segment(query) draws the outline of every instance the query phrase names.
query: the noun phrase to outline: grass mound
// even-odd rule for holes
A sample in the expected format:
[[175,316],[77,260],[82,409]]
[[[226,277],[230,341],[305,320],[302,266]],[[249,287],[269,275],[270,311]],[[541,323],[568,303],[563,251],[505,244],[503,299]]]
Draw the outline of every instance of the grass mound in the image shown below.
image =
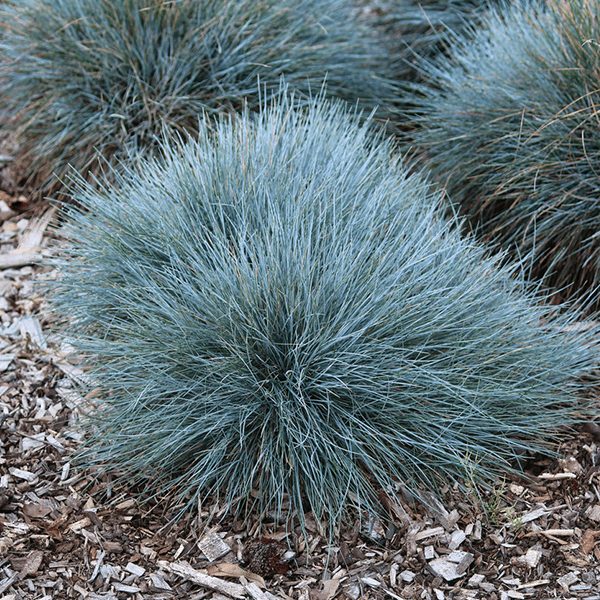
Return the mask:
[[477,478],[490,476],[523,452],[548,447],[554,427],[571,423],[582,406],[575,396],[587,385],[576,379],[597,363],[586,341],[599,333],[569,326],[576,319],[544,305],[508,270],[443,218],[443,198],[422,178],[392,160],[393,147],[384,140],[372,145],[372,132],[339,106],[316,102],[302,110],[287,96],[254,116],[216,121],[200,129],[199,140],[165,148],[164,160],[151,159],[123,173],[117,187],[98,189],[80,180],[76,200],[86,210],[70,208],[65,231],[71,242],[52,292],[56,313],[69,316],[68,341],[89,358],[93,386],[105,391],[91,423],[93,434],[82,456],[84,464],[118,468],[127,483],[138,483],[158,495],[172,493],[189,506],[212,494],[240,510],[290,507],[302,519],[306,508],[334,527],[350,504],[376,511],[376,488],[392,491],[400,480],[410,487],[463,477],[469,456]]
[[363,5],[361,11],[375,28],[383,32],[389,42],[390,52],[393,57],[398,78],[411,80],[418,78],[419,64],[424,57],[433,58],[445,50],[453,36],[460,32],[473,27],[484,14],[491,4],[496,4],[497,0],[370,0],[358,4]]
[[423,86],[414,141],[424,150],[436,177],[445,184],[451,197],[486,235],[514,253],[533,253],[534,274],[557,288],[586,291],[600,283],[598,272],[600,253],[600,175],[600,123],[598,117],[600,70],[600,3],[596,0],[550,0],[543,4],[520,2],[491,14],[472,42],[465,37],[457,41],[448,59],[428,71],[430,87]]
[[393,86],[384,76],[387,69],[384,51],[353,18],[341,0],[48,0],[9,0],[0,9],[0,76],[3,86],[0,103],[16,116],[27,174],[48,186],[54,170],[62,178],[70,162],[83,173],[98,170],[97,150],[115,164],[133,152],[155,148],[164,128],[180,134],[197,131],[201,111],[238,111],[247,102],[251,109],[258,107],[258,79],[267,96],[278,91],[281,77],[306,97],[320,89],[326,77],[328,93],[370,110],[393,99]]

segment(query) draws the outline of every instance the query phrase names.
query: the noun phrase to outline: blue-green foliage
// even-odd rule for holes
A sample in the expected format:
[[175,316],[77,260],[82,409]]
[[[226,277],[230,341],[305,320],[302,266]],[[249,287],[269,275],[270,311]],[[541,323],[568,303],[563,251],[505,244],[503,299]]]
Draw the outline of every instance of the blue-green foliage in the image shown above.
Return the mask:
[[85,463],[118,468],[128,483],[143,482],[154,494],[175,493],[191,505],[213,493],[240,509],[286,506],[285,496],[302,521],[306,506],[334,527],[349,504],[376,511],[375,489],[393,490],[396,483],[433,485],[465,475],[463,460],[474,460],[476,476],[486,477],[505,467],[523,451],[547,448],[555,427],[573,422],[575,410],[585,410],[574,395],[588,386],[577,378],[596,366],[596,354],[588,343],[599,331],[568,327],[579,316],[544,305],[514,274],[443,218],[444,200],[424,179],[393,159],[393,148],[337,105],[315,102],[303,110],[287,96],[258,114],[204,123],[197,141],[165,147],[165,160],[150,159],[118,176],[118,187],[97,189],[81,180],[75,198],[83,210],[68,209],[65,233],[71,241],[52,293],[56,313],[69,316],[68,341],[89,358],[90,378],[104,393],[91,424],[94,433],[82,457]]
[[514,253],[533,253],[535,274],[555,286],[586,290],[598,284],[600,212],[600,123],[598,117],[600,70],[600,2],[596,0],[551,0],[544,3],[518,2],[490,14],[471,42],[468,35],[456,41],[449,58],[437,66],[430,66],[428,86],[422,86],[417,127],[412,142],[421,147],[437,179],[446,186],[450,196],[486,235]]
[[164,126],[170,133],[196,132],[202,112],[238,111],[246,102],[251,109],[259,105],[257,80],[266,97],[279,90],[281,76],[305,98],[319,91],[326,77],[329,93],[371,110],[378,105],[389,105],[395,95],[392,83],[384,77],[387,70],[384,49],[352,17],[342,0],[10,0],[0,8],[0,76],[3,88],[0,103],[16,115],[23,157],[29,162],[28,176],[47,184],[53,182],[52,171],[63,177],[70,162],[84,174],[98,168],[96,149],[114,163],[140,151],[155,148]]
[[358,1],[359,5],[363,5],[361,12],[372,25],[384,33],[389,45],[391,54],[399,78],[412,80],[417,76],[420,62],[424,57],[434,58],[445,49],[456,34],[472,29],[490,6],[498,3],[498,0],[368,0],[364,2]]

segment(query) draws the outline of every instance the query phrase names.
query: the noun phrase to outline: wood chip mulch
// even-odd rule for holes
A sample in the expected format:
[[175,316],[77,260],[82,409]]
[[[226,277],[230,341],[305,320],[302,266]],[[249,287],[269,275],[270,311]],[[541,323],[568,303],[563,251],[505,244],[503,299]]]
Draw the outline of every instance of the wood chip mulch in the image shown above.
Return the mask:
[[34,214],[14,211],[27,206],[27,198],[5,195],[0,198],[0,592],[0,600],[35,599],[137,600],[210,599],[233,598],[319,600],[367,598],[405,600],[564,598],[600,600],[600,428],[590,423],[563,445],[560,460],[532,459],[527,467],[528,479],[507,478],[490,491],[474,490],[468,494],[448,488],[441,502],[432,497],[425,506],[399,494],[397,503],[387,502],[387,519],[369,518],[361,528],[348,526],[340,532],[339,545],[330,547],[309,514],[307,540],[268,523],[260,531],[255,522],[239,523],[218,514],[219,507],[207,507],[204,516],[217,512],[208,529],[196,527],[193,519],[168,526],[170,515],[161,513],[159,506],[140,505],[136,496],[124,489],[113,489],[108,478],[96,480],[72,467],[68,456],[83,440],[77,428],[82,402],[73,383],[82,371],[56,348],[44,311],[44,299],[37,296],[33,280],[47,273],[49,208]]

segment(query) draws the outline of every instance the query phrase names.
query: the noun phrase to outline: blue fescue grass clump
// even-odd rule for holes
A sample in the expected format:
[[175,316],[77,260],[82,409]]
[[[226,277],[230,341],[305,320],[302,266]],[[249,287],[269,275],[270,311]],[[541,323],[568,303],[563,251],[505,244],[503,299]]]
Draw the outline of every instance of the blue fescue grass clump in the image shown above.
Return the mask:
[[472,29],[492,4],[498,4],[497,0],[369,0],[362,6],[362,12],[375,28],[383,32],[390,46],[390,52],[393,57],[398,77],[411,80],[418,79],[420,61],[424,58],[432,59],[444,52],[454,35]]
[[170,133],[195,133],[202,112],[239,111],[246,103],[251,110],[259,106],[258,79],[267,96],[278,91],[282,76],[305,98],[318,91],[326,78],[328,94],[360,105],[365,110],[391,105],[395,95],[383,47],[351,15],[344,0],[9,0],[0,10],[0,77],[3,86],[0,102],[16,115],[26,175],[47,186],[54,182],[52,172],[63,178],[70,163],[84,174],[99,167],[98,153],[114,163],[154,148],[165,127]]
[[81,457],[84,464],[118,469],[126,482],[140,484],[157,496],[173,494],[188,507],[211,497],[242,512],[290,506],[302,522],[307,509],[334,527],[350,505],[369,511],[377,510],[376,489],[392,492],[399,482],[415,489],[459,479],[474,467],[475,477],[491,477],[525,452],[549,449],[555,427],[574,423],[587,404],[577,396],[589,385],[578,379],[596,366],[596,352],[588,341],[598,336],[598,327],[572,327],[579,315],[549,307],[517,277],[443,217],[446,209],[441,194],[395,159],[391,142],[372,140],[373,132],[339,105],[316,101],[303,109],[286,96],[254,115],[204,122],[197,141],[165,146],[163,159],[150,159],[117,175],[118,186],[97,188],[80,180],[73,207],[65,215],[65,233],[70,242],[52,290],[54,311],[70,318],[66,331],[71,344],[89,360],[91,386],[103,393],[90,423],[92,434]]
[[485,235],[513,253],[534,255],[533,273],[554,287],[585,291],[599,285],[600,175],[600,123],[598,117],[600,70],[600,3],[596,0],[549,0],[544,3],[518,2],[491,13],[479,30],[456,41],[449,58],[428,68],[429,85],[423,86],[414,141],[425,153],[434,174],[446,187],[451,198]]

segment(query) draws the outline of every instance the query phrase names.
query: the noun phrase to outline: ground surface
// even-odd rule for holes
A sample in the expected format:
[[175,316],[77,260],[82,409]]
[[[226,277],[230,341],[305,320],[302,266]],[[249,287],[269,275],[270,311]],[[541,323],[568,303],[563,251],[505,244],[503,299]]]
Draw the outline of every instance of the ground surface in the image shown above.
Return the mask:
[[336,547],[329,547],[315,523],[309,530],[308,544],[296,533],[272,526],[259,531],[255,522],[239,523],[219,513],[220,506],[206,507],[203,517],[215,514],[207,529],[200,529],[192,518],[169,528],[169,516],[158,506],[140,505],[132,490],[113,488],[108,478],[95,480],[71,466],[69,455],[82,441],[76,422],[87,403],[77,392],[75,383],[81,372],[75,360],[58,350],[34,281],[53,275],[47,263],[51,208],[30,205],[30,199],[11,183],[10,162],[5,161],[0,177],[7,191],[0,196],[0,600],[65,598],[155,600],[248,597],[266,599],[330,600],[334,598],[451,599],[566,598],[600,599],[600,428],[592,423],[565,440],[560,460],[532,459],[527,466],[528,480],[505,479],[494,491],[473,490],[470,494],[448,489],[440,504],[433,499],[425,507],[400,494],[396,503],[387,502],[387,519],[373,518],[360,529],[345,527]]

